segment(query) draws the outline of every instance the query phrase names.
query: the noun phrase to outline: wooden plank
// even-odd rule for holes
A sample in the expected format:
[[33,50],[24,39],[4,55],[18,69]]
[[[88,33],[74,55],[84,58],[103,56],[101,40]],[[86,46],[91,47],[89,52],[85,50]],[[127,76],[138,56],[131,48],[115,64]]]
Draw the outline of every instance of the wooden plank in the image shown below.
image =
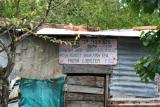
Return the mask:
[[160,107],[160,103],[123,103],[125,104],[121,103],[123,104],[119,103],[121,104],[108,104],[108,107]]
[[64,65],[63,72],[67,74],[97,74],[95,75],[102,74],[111,74],[112,73],[112,69],[111,66],[97,65]]
[[67,106],[65,107],[103,107],[103,102],[87,101],[67,101],[66,104],[67,102]]
[[143,30],[156,30],[160,29],[160,26],[142,26],[138,27],[134,27],[131,29],[140,31]]
[[81,85],[85,86],[98,87],[100,88],[103,87],[104,83],[103,85],[104,79],[104,77],[92,76],[67,76],[67,84],[74,85]]
[[102,88],[98,88],[86,86],[74,85],[68,85],[66,86],[65,84],[65,87],[68,87],[64,89],[66,90],[64,91],[70,92],[81,93],[85,93],[98,94],[104,94],[104,89]]
[[158,97],[156,98],[110,98],[109,101],[112,102],[142,102],[140,103],[145,102],[160,102],[160,98]]
[[108,107],[107,106],[109,95],[109,75],[106,75],[104,85],[105,86],[104,89],[104,107]]
[[103,96],[104,97],[105,96],[97,94],[93,94],[79,93],[74,93],[66,92],[65,97],[66,97],[66,101],[94,101],[103,102],[104,100]]

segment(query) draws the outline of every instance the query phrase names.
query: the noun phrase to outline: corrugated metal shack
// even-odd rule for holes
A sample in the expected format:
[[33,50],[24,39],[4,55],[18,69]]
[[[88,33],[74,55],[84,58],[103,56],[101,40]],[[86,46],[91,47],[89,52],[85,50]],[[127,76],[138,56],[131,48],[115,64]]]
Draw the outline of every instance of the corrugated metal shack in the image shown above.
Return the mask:
[[[117,53],[116,64],[66,64],[58,64],[60,47],[57,44],[56,46],[41,39],[35,37],[31,37],[23,41],[21,45],[17,49],[16,53],[18,57],[16,59],[17,63],[12,74],[13,76],[15,72],[22,76],[22,77],[44,79],[52,78],[53,70],[59,68],[67,75],[65,89],[65,97],[64,95],[65,103],[64,101],[65,107],[111,107],[119,106],[121,107],[139,105],[142,107],[142,105],[148,106],[150,103],[150,106],[159,107],[155,103],[159,102],[158,90],[158,86],[156,81],[151,82],[147,84],[141,81],[137,76],[134,70],[134,65],[141,56],[148,55],[148,52],[144,51],[144,50],[139,39],[139,35],[141,34],[141,31],[133,31],[132,29],[122,30],[110,30],[93,32],[79,31],[72,31],[63,29],[49,28],[44,28],[39,30],[36,34],[39,35],[46,35],[52,37],[57,37],[63,39],[73,38],[77,35],[80,35],[82,40],[85,39],[94,40],[98,39],[99,40],[105,40],[112,39],[116,40],[117,48],[116,46]],[[4,63],[3,54],[0,57],[0,62]]]
[[[66,81],[67,86],[66,90],[65,99],[65,103],[66,107],[102,107],[112,105],[119,106],[123,107],[128,105],[135,106],[139,105],[140,106],[144,105],[145,107],[148,103],[152,104],[154,102],[153,106],[156,106],[155,102],[159,102],[158,89],[157,81],[153,81],[147,84],[141,81],[139,77],[136,74],[134,70],[134,65],[141,56],[150,54],[144,50],[140,41],[139,38],[141,31],[135,31],[131,29],[123,30],[112,30],[93,32],[70,31],[57,29],[48,28],[44,28],[37,32],[37,34],[56,35],[62,36],[69,37],[80,34],[81,38],[98,39],[117,39],[117,65],[112,65],[80,64],[63,64],[63,71],[68,75]],[[140,103],[147,103],[146,105]]]

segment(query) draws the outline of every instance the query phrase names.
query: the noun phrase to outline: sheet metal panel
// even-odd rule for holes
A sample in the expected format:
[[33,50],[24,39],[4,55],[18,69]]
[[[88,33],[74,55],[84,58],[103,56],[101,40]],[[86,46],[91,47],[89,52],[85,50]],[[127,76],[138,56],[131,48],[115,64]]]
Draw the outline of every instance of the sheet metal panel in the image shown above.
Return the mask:
[[[102,37],[106,36],[121,37],[140,37],[140,35],[142,31],[137,31],[130,29],[119,29],[121,30],[117,29],[105,30],[94,32],[92,32],[88,31],[90,32],[82,31],[76,31],[63,29],[51,28],[45,28],[41,29],[34,34],[43,35],[56,35],[67,36],[65,35],[70,36],[74,36],[78,34],[80,34],[82,36],[92,37],[96,37],[99,36],[97,37],[104,36]],[[143,31],[146,32],[147,32],[147,30]]]
[[117,43],[118,41],[118,64],[115,66],[113,66],[113,73],[111,78],[110,91],[110,95],[117,98],[118,97],[156,97],[158,94],[158,90],[157,83],[154,81],[151,82],[147,84],[141,81],[139,77],[137,76],[135,71],[134,70],[134,65],[141,56],[148,55],[149,53],[143,50],[142,46],[138,38],[118,38]]

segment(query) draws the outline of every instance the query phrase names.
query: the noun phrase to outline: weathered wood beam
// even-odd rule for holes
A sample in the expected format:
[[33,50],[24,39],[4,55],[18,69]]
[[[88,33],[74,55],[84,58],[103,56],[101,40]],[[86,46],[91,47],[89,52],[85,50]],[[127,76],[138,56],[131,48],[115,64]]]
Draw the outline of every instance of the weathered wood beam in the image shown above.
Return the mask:
[[105,77],[104,86],[104,107],[108,107],[107,106],[109,95],[109,81],[110,75],[106,75]]
[[104,89],[102,88],[91,87],[87,86],[73,85],[67,85],[66,87],[68,88],[65,88],[65,91],[75,93],[73,92],[78,93],[86,93],[95,94],[99,94],[103,95],[104,93]]
[[88,94],[84,93],[86,94],[82,93],[74,93],[68,92],[67,94],[66,92],[65,99],[66,97],[66,101],[94,101],[103,102],[104,100],[103,95],[97,94],[90,94],[86,93]]
[[137,27],[134,27],[131,29],[140,31],[143,30],[160,30],[160,26],[141,26]]
[[97,74],[95,75],[102,74],[111,74],[112,72],[112,68],[108,66],[100,65],[64,65],[64,67],[63,72],[67,74]]

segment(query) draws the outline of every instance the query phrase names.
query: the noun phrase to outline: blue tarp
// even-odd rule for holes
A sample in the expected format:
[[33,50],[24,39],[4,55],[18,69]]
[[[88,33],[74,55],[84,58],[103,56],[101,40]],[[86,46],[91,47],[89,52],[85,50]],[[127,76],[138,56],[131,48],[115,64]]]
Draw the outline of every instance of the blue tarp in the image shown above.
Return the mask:
[[64,77],[60,77],[60,78],[53,80],[42,80],[26,79],[22,78],[20,81],[20,107],[63,107],[63,103],[64,81]]

